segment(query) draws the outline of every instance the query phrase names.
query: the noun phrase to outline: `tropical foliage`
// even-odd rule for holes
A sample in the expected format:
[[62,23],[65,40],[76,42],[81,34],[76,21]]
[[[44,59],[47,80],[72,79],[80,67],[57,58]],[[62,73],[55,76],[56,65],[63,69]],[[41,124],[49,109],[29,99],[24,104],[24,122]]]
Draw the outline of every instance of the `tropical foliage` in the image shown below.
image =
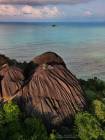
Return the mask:
[[27,117],[24,115],[16,104],[12,102],[9,102],[5,104],[0,111],[0,140],[31,140],[46,140],[50,139],[50,135],[49,137],[46,129],[44,125],[41,120],[38,119],[34,117]]
[[31,116],[27,116],[25,113],[21,111],[17,104],[14,103],[10,101],[0,107],[0,140],[55,140],[60,139],[65,140],[65,136],[71,137],[70,138],[70,140],[72,139],[71,135],[72,137],[73,135],[73,140],[105,140],[105,82],[100,80],[96,78],[92,79],[90,79],[86,81],[84,80],[80,80],[81,85],[85,93],[85,94],[87,101],[87,108],[86,112],[79,112],[79,113],[75,115],[74,123],[68,128],[64,127],[63,125],[60,129],[54,130],[52,130],[52,133],[47,132],[47,130],[42,121],[37,118]]
[[88,79],[87,81],[83,80],[80,80],[81,85],[84,90],[87,101],[87,112],[82,112],[78,113],[75,117],[75,133],[80,140],[105,140],[105,108],[105,82],[95,77],[94,79]]
[[95,140],[104,139],[104,132],[101,127],[101,125],[95,117],[89,113],[85,112],[84,113],[80,113],[76,115],[75,121],[76,129],[78,137],[82,140]]

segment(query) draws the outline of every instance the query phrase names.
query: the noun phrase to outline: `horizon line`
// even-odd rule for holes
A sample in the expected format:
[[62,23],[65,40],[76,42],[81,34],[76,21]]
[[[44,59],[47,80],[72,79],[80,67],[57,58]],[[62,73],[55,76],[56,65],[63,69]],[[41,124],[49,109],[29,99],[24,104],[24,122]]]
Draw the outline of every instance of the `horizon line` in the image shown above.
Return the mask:
[[0,21],[0,23],[105,23],[105,21]]

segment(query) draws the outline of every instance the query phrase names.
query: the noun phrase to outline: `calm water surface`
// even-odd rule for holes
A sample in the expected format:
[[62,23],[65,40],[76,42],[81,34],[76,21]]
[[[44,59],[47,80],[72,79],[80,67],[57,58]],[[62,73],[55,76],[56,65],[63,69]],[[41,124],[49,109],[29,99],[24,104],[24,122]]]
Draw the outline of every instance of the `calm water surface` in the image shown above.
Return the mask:
[[[105,80],[105,23],[27,23],[29,24],[23,23],[0,23],[0,53],[4,54],[12,58],[18,59],[20,61],[30,61],[33,57],[42,53],[46,51],[53,51],[57,53],[62,56],[66,63],[69,69],[80,78],[87,78],[96,76],[100,78]],[[56,27],[52,27],[51,24],[56,24]]]

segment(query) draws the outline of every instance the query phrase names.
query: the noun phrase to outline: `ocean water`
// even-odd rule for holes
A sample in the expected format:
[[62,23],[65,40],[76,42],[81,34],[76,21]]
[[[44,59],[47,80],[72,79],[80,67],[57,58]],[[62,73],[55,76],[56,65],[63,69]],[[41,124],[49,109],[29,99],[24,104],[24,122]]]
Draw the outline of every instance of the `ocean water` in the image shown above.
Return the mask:
[[[97,77],[105,80],[105,23],[0,23],[0,53],[8,56],[11,58],[16,59],[19,61],[29,61],[34,57],[38,55],[47,51],[52,51],[58,53],[64,60],[67,65],[68,68],[79,78],[86,78],[84,79],[91,78],[97,75]],[[52,24],[56,24],[56,27],[52,27]]]

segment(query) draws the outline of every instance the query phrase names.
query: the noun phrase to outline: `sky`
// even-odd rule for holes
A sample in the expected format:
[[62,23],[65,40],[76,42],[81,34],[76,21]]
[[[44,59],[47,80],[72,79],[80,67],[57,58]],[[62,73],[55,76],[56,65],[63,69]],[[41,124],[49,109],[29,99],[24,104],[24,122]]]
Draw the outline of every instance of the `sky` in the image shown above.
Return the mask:
[[105,21],[105,0],[0,0],[0,21],[24,21],[28,22],[37,21]]

